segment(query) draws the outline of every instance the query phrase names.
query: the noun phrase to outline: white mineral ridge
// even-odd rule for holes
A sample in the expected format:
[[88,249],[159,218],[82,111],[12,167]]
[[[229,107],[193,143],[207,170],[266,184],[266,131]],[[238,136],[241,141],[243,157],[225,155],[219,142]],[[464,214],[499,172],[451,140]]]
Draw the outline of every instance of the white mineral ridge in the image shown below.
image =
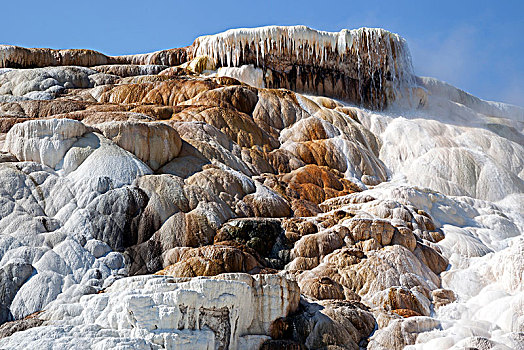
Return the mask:
[[[93,81],[89,79],[89,76],[98,73],[95,71],[85,67],[65,66],[60,66],[56,67],[52,67],[28,69],[15,69],[5,72],[0,75],[0,95],[25,96],[29,93],[34,92],[56,92],[61,89],[66,88],[84,88],[93,87]],[[4,46],[0,46],[0,63],[2,60],[2,50]]]
[[[297,26],[268,26],[264,27],[231,29],[219,34],[202,36],[196,39],[194,43],[196,50],[195,56],[201,56],[205,55],[213,57],[216,61],[220,60],[228,66],[239,66],[243,48],[249,45],[253,45],[257,55],[263,58],[269,47],[274,45],[280,50],[290,50],[298,55],[304,55],[322,65],[325,61],[327,51],[336,52],[341,56],[345,56],[364,35],[370,39],[372,45],[396,45],[401,50],[408,49],[404,39],[397,35],[378,28],[361,28],[352,30],[344,29],[339,32],[320,31],[301,25]],[[396,63],[397,71],[403,74],[411,74],[412,70],[409,50],[398,55]],[[390,41],[377,40],[382,33],[388,33]],[[303,49],[307,44],[308,50]]]
[[41,120],[29,121],[14,125],[7,134],[4,147],[4,151],[9,152],[14,155],[20,160],[38,162],[46,165],[52,168],[61,160],[69,149],[77,140],[81,136],[88,130],[81,122],[68,119],[52,119],[50,120]]
[[[439,89],[427,94],[425,104],[418,109],[397,109],[382,113],[359,110],[359,120],[382,140],[379,157],[394,174],[405,176],[408,183],[433,189],[449,195],[463,195],[493,201],[500,201],[510,195],[524,193],[524,138],[521,133],[524,128],[524,109],[516,106],[483,101],[443,83],[438,83],[448,88],[443,92]],[[455,93],[461,98],[455,98],[458,102],[444,98]]]
[[264,78],[264,74],[262,69],[256,68],[252,65],[243,65],[239,67],[220,67],[217,71],[216,76],[220,77],[223,76],[234,78],[249,85],[259,88],[265,88]]
[[287,315],[298,307],[299,293],[297,284],[277,275],[224,274],[213,278],[176,279],[149,275],[125,278],[117,281],[103,293],[84,296],[77,302],[70,303],[66,301],[52,303],[41,317],[47,320],[46,325],[19,332],[8,338],[0,340],[0,348],[52,348],[59,346],[63,349],[83,348],[104,349],[116,347],[120,349],[215,349],[216,336],[209,327],[221,329],[226,337],[219,341],[225,341],[231,349],[244,348],[248,345],[258,345],[268,338],[269,327],[274,320]]
[[[198,37],[193,44],[195,56],[211,56],[218,66],[236,67],[242,70],[228,70],[234,78],[240,77],[241,81],[260,83],[261,73],[246,66],[241,66],[247,48],[256,53],[256,67],[264,66],[265,55],[272,51],[277,57],[285,56],[292,57],[318,67],[353,71],[354,67],[348,62],[357,61],[357,72],[359,79],[366,65],[370,65],[370,71],[390,72],[391,80],[385,81],[380,78],[379,86],[386,89],[389,95],[395,99],[410,95],[416,84],[409,50],[405,40],[398,35],[379,28],[361,28],[352,30],[344,29],[339,32],[320,31],[301,25],[296,26],[268,26],[264,27],[231,29],[219,34]],[[360,46],[366,45],[368,54],[362,54]],[[335,53],[336,60],[328,60],[328,55]],[[247,77],[250,70],[251,78]]]
[[[458,300],[437,310],[432,316],[440,321],[438,325],[429,329],[418,330],[417,344],[411,347],[419,349],[447,349],[454,346],[458,348],[471,337],[480,336],[512,349],[511,333],[524,331],[524,291],[522,281],[524,277],[524,265],[522,257],[524,253],[524,218],[520,212],[482,200],[462,196],[456,197],[448,196],[426,189],[404,186],[397,186],[393,183],[385,183],[363,193],[377,198],[392,199],[408,205],[412,205],[429,213],[437,226],[445,233],[445,239],[437,243],[443,254],[450,262],[449,270],[442,273],[442,287],[453,290],[458,295]],[[397,326],[391,325],[380,332],[394,332]],[[378,334],[376,339],[380,341],[384,335]]]
[[[14,278],[22,279],[19,284],[3,292],[1,296],[7,304],[0,307],[0,317],[3,323],[11,317],[4,313],[6,307],[15,319],[21,318],[45,308],[48,303],[54,300],[71,300],[87,293],[92,293],[126,273],[123,255],[114,251],[107,243],[119,248],[124,224],[128,219],[126,198],[133,198],[139,194],[129,186],[139,176],[152,173],[151,169],[132,154],[100,135],[88,131],[82,122],[66,119],[50,119],[29,121],[15,125],[7,135],[4,148],[25,162],[0,164],[0,175],[2,182],[0,193],[0,268],[15,272]],[[106,206],[112,207],[111,213],[104,210]],[[17,270],[11,266],[22,266]],[[31,272],[27,276],[25,268]]]

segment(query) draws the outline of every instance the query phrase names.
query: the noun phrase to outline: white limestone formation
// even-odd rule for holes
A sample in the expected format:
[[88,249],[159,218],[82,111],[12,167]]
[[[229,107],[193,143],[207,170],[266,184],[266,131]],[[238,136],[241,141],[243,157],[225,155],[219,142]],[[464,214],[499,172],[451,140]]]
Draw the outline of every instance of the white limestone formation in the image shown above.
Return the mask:
[[107,348],[110,344],[119,348],[208,349],[243,349],[247,347],[260,345],[266,339],[272,322],[296,310],[299,302],[299,290],[295,283],[277,275],[226,274],[211,278],[196,278],[184,281],[160,276],[145,276],[125,278],[117,281],[103,293],[84,296],[78,300],[56,300],[40,317],[46,320],[46,325],[17,333],[12,337],[0,340],[0,348],[20,347],[33,348],[38,346],[72,348],[78,347]]

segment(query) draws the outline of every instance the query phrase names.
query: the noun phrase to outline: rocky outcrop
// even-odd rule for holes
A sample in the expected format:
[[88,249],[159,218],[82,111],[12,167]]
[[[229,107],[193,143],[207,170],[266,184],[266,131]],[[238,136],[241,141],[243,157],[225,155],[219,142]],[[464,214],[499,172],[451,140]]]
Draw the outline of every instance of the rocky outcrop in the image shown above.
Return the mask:
[[178,247],[165,252],[164,257],[164,263],[170,263],[172,264],[155,274],[179,277],[214,276],[224,273],[242,272],[255,273],[260,272],[264,266],[256,257],[256,253],[250,254],[249,250],[243,250],[233,246],[229,246],[222,244],[217,244],[198,248]]
[[174,66],[182,64],[187,60],[188,54],[186,48],[176,49],[164,50],[148,54],[111,57],[93,50],[81,49],[73,49],[57,50],[46,48],[26,48],[8,45],[0,45],[0,68],[33,68],[55,66],[95,66],[112,64],[141,65],[163,65]]
[[85,66],[91,66],[107,64],[109,61],[109,57],[93,50],[72,49],[64,50],[42,49],[35,49],[6,45],[0,46],[0,58],[1,68],[7,67],[14,68],[27,68],[68,65]]
[[17,124],[11,129],[6,138],[4,150],[14,155],[20,160],[38,162],[53,168],[64,158],[65,154],[78,139],[78,138],[88,131],[82,123],[71,120],[39,120],[28,123]]
[[[220,34],[198,37],[191,47],[154,52],[150,54],[110,57],[91,50],[71,50],[29,49],[4,45],[0,49],[0,67],[25,68],[65,65],[90,66],[113,64],[123,64],[162,65],[177,66],[190,61],[186,66],[192,72],[200,73],[206,69],[213,70],[217,67],[236,67],[242,69],[247,66],[260,67],[261,71],[258,87],[285,88],[297,91],[333,97],[374,108],[384,108],[395,100],[398,94],[406,93],[415,86],[409,51],[405,42],[400,36],[381,29],[362,28],[357,30],[343,30],[338,33],[319,31],[303,26],[286,27],[270,26],[261,28],[230,30]],[[191,59],[202,56],[212,57],[212,61],[208,64]],[[127,75],[116,69],[101,68],[104,73]],[[242,74],[236,76],[242,78]]]
[[129,122],[108,122],[94,125],[106,137],[114,142],[122,148],[132,153],[149,166],[153,170],[157,170],[175,158],[179,153],[181,148],[182,142],[176,130],[164,124],[143,123],[127,121]]
[[5,323],[0,326],[0,339],[8,337],[17,332],[23,331],[28,329],[42,325],[43,321],[38,316],[39,312],[28,316],[24,319]]
[[274,251],[274,247],[280,237],[281,238],[283,231],[281,225],[280,220],[276,219],[262,218],[243,218],[241,219],[233,219],[224,224],[215,236],[215,242],[230,241],[235,241],[252,249],[262,256],[269,257]]
[[401,37],[383,30],[363,28],[356,30],[343,30],[338,33],[317,31],[304,26],[284,27],[271,26],[262,28],[244,29],[234,29],[215,35],[211,35],[197,38],[193,45],[194,55],[207,55],[214,58],[218,66],[239,67],[250,64],[263,69],[264,86],[272,88],[287,88],[292,90],[339,98],[359,104],[382,108],[395,99],[394,92],[408,87],[413,80],[411,63],[408,49]]
[[292,337],[309,349],[327,348],[348,349],[359,349],[361,345],[366,346],[366,339],[372,332],[375,326],[375,321],[371,313],[362,304],[355,302],[328,300],[316,302],[309,302],[305,300],[301,300],[299,312],[288,320],[290,330]]
[[39,100],[50,100],[65,89],[93,87],[96,83],[91,77],[97,73],[96,71],[82,67],[63,67],[58,67],[30,69],[12,70],[0,75],[0,95],[10,96],[13,101],[24,99]]
[[300,294],[296,284],[276,275],[225,274],[212,279],[200,278],[189,280],[168,278],[159,276],[145,276],[121,279],[100,294],[96,294],[63,304],[54,303],[39,318],[45,320],[44,326],[31,328],[26,331],[0,340],[0,348],[21,347],[30,348],[43,341],[49,347],[56,343],[66,347],[85,346],[132,346],[140,349],[155,346],[166,348],[206,349],[210,347],[217,349],[240,349],[260,346],[266,339],[273,322],[294,312],[298,307]]

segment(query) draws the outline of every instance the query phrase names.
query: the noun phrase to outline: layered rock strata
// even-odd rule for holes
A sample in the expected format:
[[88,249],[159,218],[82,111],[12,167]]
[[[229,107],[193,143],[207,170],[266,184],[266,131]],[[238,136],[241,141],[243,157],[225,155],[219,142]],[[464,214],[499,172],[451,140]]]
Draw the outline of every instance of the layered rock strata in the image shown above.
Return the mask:
[[272,88],[285,88],[301,92],[333,97],[369,107],[383,109],[403,94],[409,94],[415,83],[409,51],[405,42],[400,36],[381,29],[362,28],[357,30],[343,30],[338,33],[319,31],[303,26],[288,27],[270,26],[261,28],[230,30],[220,34],[198,37],[190,47],[161,51],[148,54],[110,57],[91,50],[71,50],[29,49],[5,45],[0,47],[0,68],[31,68],[36,67],[78,65],[87,67],[112,64],[149,64],[176,66],[200,56],[208,56],[213,59],[215,67],[235,67],[225,71],[235,75],[238,69],[246,69],[259,72],[258,86]]

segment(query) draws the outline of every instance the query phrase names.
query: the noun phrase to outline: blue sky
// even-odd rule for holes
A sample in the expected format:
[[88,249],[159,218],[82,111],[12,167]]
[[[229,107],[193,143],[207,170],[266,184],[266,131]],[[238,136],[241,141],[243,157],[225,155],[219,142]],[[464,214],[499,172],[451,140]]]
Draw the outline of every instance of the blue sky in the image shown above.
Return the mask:
[[278,1],[273,0],[253,1],[163,1],[109,1],[77,1],[10,1],[1,5],[0,43],[31,47],[74,48],[92,48],[111,55],[148,52],[161,49],[190,45],[196,36],[220,32],[230,28],[251,27],[275,24],[286,25],[303,24],[320,30],[337,31],[343,28],[381,27],[397,33],[407,39],[412,54],[415,70],[418,75],[434,76],[485,99],[496,100],[524,106],[524,0],[496,1],[371,1],[328,0]]

